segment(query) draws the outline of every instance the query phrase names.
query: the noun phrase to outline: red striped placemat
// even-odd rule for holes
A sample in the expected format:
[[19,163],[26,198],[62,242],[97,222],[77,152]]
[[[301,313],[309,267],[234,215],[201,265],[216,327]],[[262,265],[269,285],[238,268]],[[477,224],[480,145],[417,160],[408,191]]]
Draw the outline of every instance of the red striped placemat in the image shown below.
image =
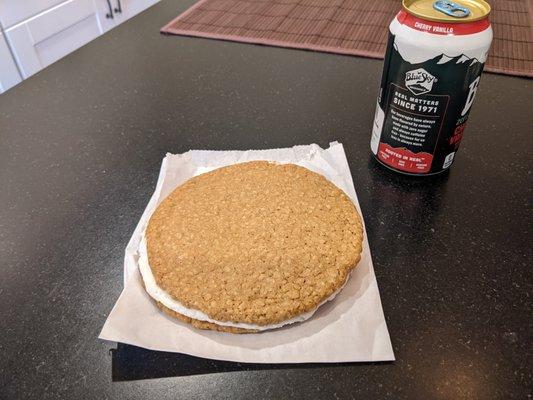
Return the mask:
[[[388,25],[401,6],[401,2],[396,0],[201,0],[161,29],[165,33],[285,47],[305,49],[378,58],[383,58],[388,32]],[[494,38],[491,51],[485,67],[486,71],[515,75],[533,77],[533,0],[496,0],[491,2],[492,9],[491,20],[494,32]]]

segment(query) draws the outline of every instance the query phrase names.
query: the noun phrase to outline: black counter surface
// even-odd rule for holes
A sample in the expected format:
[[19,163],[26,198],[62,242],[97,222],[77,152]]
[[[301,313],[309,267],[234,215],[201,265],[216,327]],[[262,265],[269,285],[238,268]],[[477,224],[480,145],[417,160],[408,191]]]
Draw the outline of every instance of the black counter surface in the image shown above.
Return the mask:
[[[484,74],[457,161],[449,173],[429,178],[413,178],[395,174],[378,165],[370,156],[369,142],[382,61],[194,38],[162,36],[158,29],[193,2],[168,0],[157,5],[92,42],[0,96],[0,388],[1,399],[238,399],[321,398],[404,399],[529,399],[532,394],[532,304],[531,233],[533,100],[531,80]],[[154,189],[164,153],[178,153],[193,149],[239,149],[284,147],[315,142],[324,147],[336,139],[344,144],[366,223],[383,306],[397,360],[389,363],[298,365],[252,365],[212,361],[179,354],[160,353],[96,339],[122,288],[123,251]]]

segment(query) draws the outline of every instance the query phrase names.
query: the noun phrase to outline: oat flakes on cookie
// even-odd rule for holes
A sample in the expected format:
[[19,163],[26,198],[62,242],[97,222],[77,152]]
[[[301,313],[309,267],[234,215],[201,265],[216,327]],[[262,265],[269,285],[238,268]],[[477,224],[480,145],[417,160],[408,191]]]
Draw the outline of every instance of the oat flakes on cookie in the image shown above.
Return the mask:
[[362,221],[353,203],[345,193],[321,175],[294,164],[277,164],[264,161],[256,161],[228,166],[192,178],[174,190],[156,209],[150,219],[141,246],[140,268],[146,290],[167,314],[200,328],[239,333],[260,331],[307,319],[323,303],[334,296],[343,286],[360,259],[363,235]]

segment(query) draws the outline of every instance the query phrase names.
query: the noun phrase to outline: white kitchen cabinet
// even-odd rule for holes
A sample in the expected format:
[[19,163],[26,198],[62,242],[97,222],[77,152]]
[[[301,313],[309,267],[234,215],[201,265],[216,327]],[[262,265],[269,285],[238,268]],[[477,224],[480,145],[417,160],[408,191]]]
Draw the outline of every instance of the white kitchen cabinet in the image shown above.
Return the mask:
[[49,10],[55,6],[66,1],[64,0],[0,0],[0,22],[5,29],[6,29],[14,25],[37,15],[42,12]]
[[160,0],[110,0],[113,5],[114,15],[116,24],[119,24],[134,16],[142,11],[158,2]]
[[106,32],[158,2],[160,0],[94,0],[94,3],[98,11],[103,32]]
[[116,4],[116,0],[92,0],[97,13],[102,31],[104,33],[118,25],[117,24],[117,16],[114,10],[117,6]]
[[10,28],[5,31],[12,48],[13,52],[24,78],[28,77],[92,40],[102,33],[97,12],[92,0],[69,0]]
[[112,28],[159,1],[158,0],[105,0],[0,0],[0,20],[4,25],[6,37],[10,44],[15,60],[24,79],[30,76],[92,40]]
[[4,37],[0,30],[0,93],[1,93],[20,82],[21,78],[15,63],[10,52]]

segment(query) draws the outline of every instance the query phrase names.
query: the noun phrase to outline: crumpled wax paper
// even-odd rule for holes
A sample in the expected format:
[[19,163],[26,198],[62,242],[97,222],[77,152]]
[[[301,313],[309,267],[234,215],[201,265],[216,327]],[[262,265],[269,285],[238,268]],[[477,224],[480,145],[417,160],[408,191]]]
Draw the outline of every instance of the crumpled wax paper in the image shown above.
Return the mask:
[[184,353],[211,359],[258,363],[361,362],[395,360],[382,308],[366,233],[364,238],[362,258],[343,290],[331,301],[321,306],[309,320],[270,331],[254,334],[236,334],[199,330],[166,315],[158,309],[154,302],[143,289],[137,263],[140,239],[151,214],[162,200],[175,188],[193,176],[227,165],[255,160],[263,160],[298,164],[323,175],[348,194],[362,215],[342,143],[333,142],[326,150],[315,144],[279,149],[239,151],[213,151],[195,150],[180,154],[167,154],[163,160],[157,186],[126,249],[124,265],[124,289],[107,319],[99,337],[106,340],[125,343],[153,350]]

